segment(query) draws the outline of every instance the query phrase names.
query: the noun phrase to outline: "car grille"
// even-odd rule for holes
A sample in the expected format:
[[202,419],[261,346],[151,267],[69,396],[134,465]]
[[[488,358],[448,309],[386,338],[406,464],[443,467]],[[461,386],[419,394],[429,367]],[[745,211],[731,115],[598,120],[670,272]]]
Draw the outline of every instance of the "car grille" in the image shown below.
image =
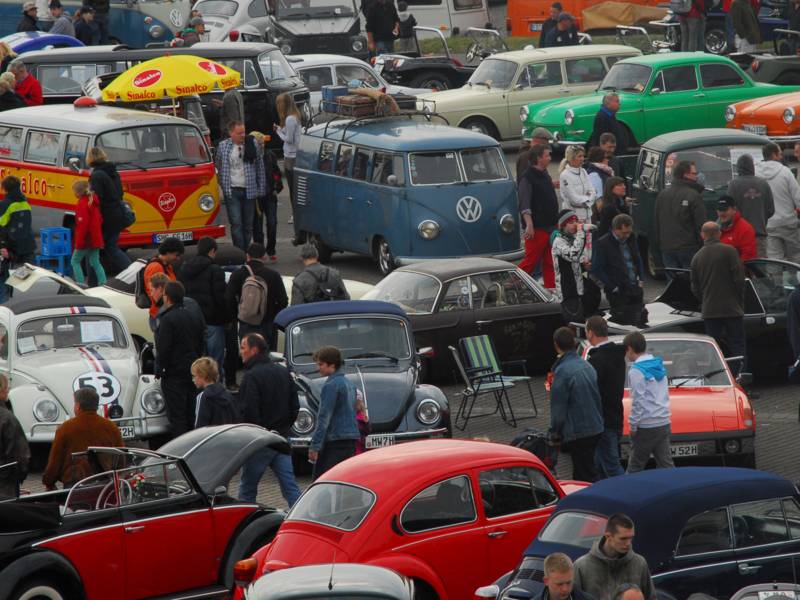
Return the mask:
[[522,569],[516,574],[515,579],[524,580],[542,581],[544,576],[544,572],[542,570],[534,568],[525,568],[527,569]]
[[318,36],[302,36],[293,38],[291,42],[293,54],[314,53],[337,53],[348,54],[353,51],[350,46],[350,35],[320,35]]

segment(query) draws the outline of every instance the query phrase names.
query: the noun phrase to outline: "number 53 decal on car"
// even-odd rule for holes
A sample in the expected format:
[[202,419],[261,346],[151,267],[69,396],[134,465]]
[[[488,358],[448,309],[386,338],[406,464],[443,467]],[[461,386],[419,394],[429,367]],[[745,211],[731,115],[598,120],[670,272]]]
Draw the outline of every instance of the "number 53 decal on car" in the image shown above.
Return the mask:
[[80,375],[73,380],[73,390],[76,391],[83,387],[92,387],[97,391],[100,401],[100,405],[110,404],[118,398],[121,390],[120,382],[117,378],[110,374],[102,372],[91,371]]

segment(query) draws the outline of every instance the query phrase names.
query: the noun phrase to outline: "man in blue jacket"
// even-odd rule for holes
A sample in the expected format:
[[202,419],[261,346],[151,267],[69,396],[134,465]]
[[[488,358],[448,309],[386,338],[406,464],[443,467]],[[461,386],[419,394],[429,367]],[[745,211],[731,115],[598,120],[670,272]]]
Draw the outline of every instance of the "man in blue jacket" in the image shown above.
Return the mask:
[[360,436],[355,415],[356,388],[346,377],[341,368],[343,361],[339,349],[328,346],[317,350],[313,357],[321,375],[328,378],[322,389],[316,425],[309,448],[309,461],[314,462],[313,481],[328,470],[355,454],[357,440]]
[[574,586],[574,569],[572,560],[565,554],[557,552],[547,556],[544,561],[544,574],[543,581],[545,586],[533,600],[594,600],[593,596],[580,590]]
[[553,368],[554,375],[550,393],[551,418],[550,429],[556,440],[560,438],[563,450],[571,454],[573,465],[573,479],[594,482],[597,478],[595,455],[597,445],[604,429],[601,402],[595,370],[590,364],[578,356],[576,349],[577,345],[573,331],[567,327],[561,327],[554,332],[554,343],[558,358]]

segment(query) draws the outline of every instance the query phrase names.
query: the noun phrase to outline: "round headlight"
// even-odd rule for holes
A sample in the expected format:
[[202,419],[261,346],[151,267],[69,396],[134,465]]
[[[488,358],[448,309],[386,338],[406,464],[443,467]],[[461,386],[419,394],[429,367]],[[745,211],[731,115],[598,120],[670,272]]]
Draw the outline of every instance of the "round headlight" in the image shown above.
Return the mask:
[[523,123],[524,122],[528,119],[529,114],[529,110],[527,105],[523,105],[520,109],[520,114],[519,112],[520,119]]
[[359,52],[363,51],[365,47],[364,42],[361,38],[356,38],[352,40],[351,47],[354,52]]
[[208,194],[202,194],[198,200],[198,204],[201,210],[205,212],[209,212],[213,210],[215,206],[215,202],[213,197]]
[[725,442],[724,448],[726,453],[731,454],[739,452],[740,447],[739,440],[732,439]]
[[416,411],[417,419],[422,423],[429,426],[434,424],[439,420],[441,411],[438,403],[431,399],[424,399],[418,406]]
[[156,388],[151,388],[144,392],[141,398],[141,406],[148,414],[155,414],[162,413],[165,408],[165,400],[162,391]]
[[160,25],[156,24],[151,26],[148,31],[148,33],[151,37],[156,38],[161,37],[164,33],[164,28]]
[[283,55],[290,55],[292,51],[292,49],[291,45],[287,43],[284,43],[280,45],[280,49]]
[[733,105],[729,105],[725,110],[724,117],[726,121],[726,122],[730,122],[735,118],[736,114],[736,109]]
[[574,113],[572,109],[567,109],[565,112],[564,118],[564,122],[567,126],[571,126],[573,124],[574,120]]
[[437,237],[440,231],[438,223],[432,220],[425,220],[418,225],[418,230],[419,234],[422,238],[427,240],[431,240]]
[[783,118],[784,122],[788,125],[792,123],[795,118],[795,112],[794,108],[790,107],[785,109],[783,113]]
[[510,214],[507,213],[500,218],[499,224],[502,231],[506,233],[511,233],[514,231],[516,223],[514,217]]
[[315,417],[307,408],[300,408],[296,419],[293,425],[293,429],[299,434],[306,434],[312,431],[315,426]]
[[51,399],[45,398],[37,401],[34,405],[33,410],[33,414],[37,421],[44,422],[54,422],[57,420],[59,413],[59,408],[56,402]]

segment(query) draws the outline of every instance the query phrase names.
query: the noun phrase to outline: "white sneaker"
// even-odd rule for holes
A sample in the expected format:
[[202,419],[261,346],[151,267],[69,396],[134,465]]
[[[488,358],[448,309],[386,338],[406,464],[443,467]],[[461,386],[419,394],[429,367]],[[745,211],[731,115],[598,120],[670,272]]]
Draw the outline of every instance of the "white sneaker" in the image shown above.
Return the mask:
[[288,220],[288,224],[293,224],[293,216],[294,215],[290,216]]

